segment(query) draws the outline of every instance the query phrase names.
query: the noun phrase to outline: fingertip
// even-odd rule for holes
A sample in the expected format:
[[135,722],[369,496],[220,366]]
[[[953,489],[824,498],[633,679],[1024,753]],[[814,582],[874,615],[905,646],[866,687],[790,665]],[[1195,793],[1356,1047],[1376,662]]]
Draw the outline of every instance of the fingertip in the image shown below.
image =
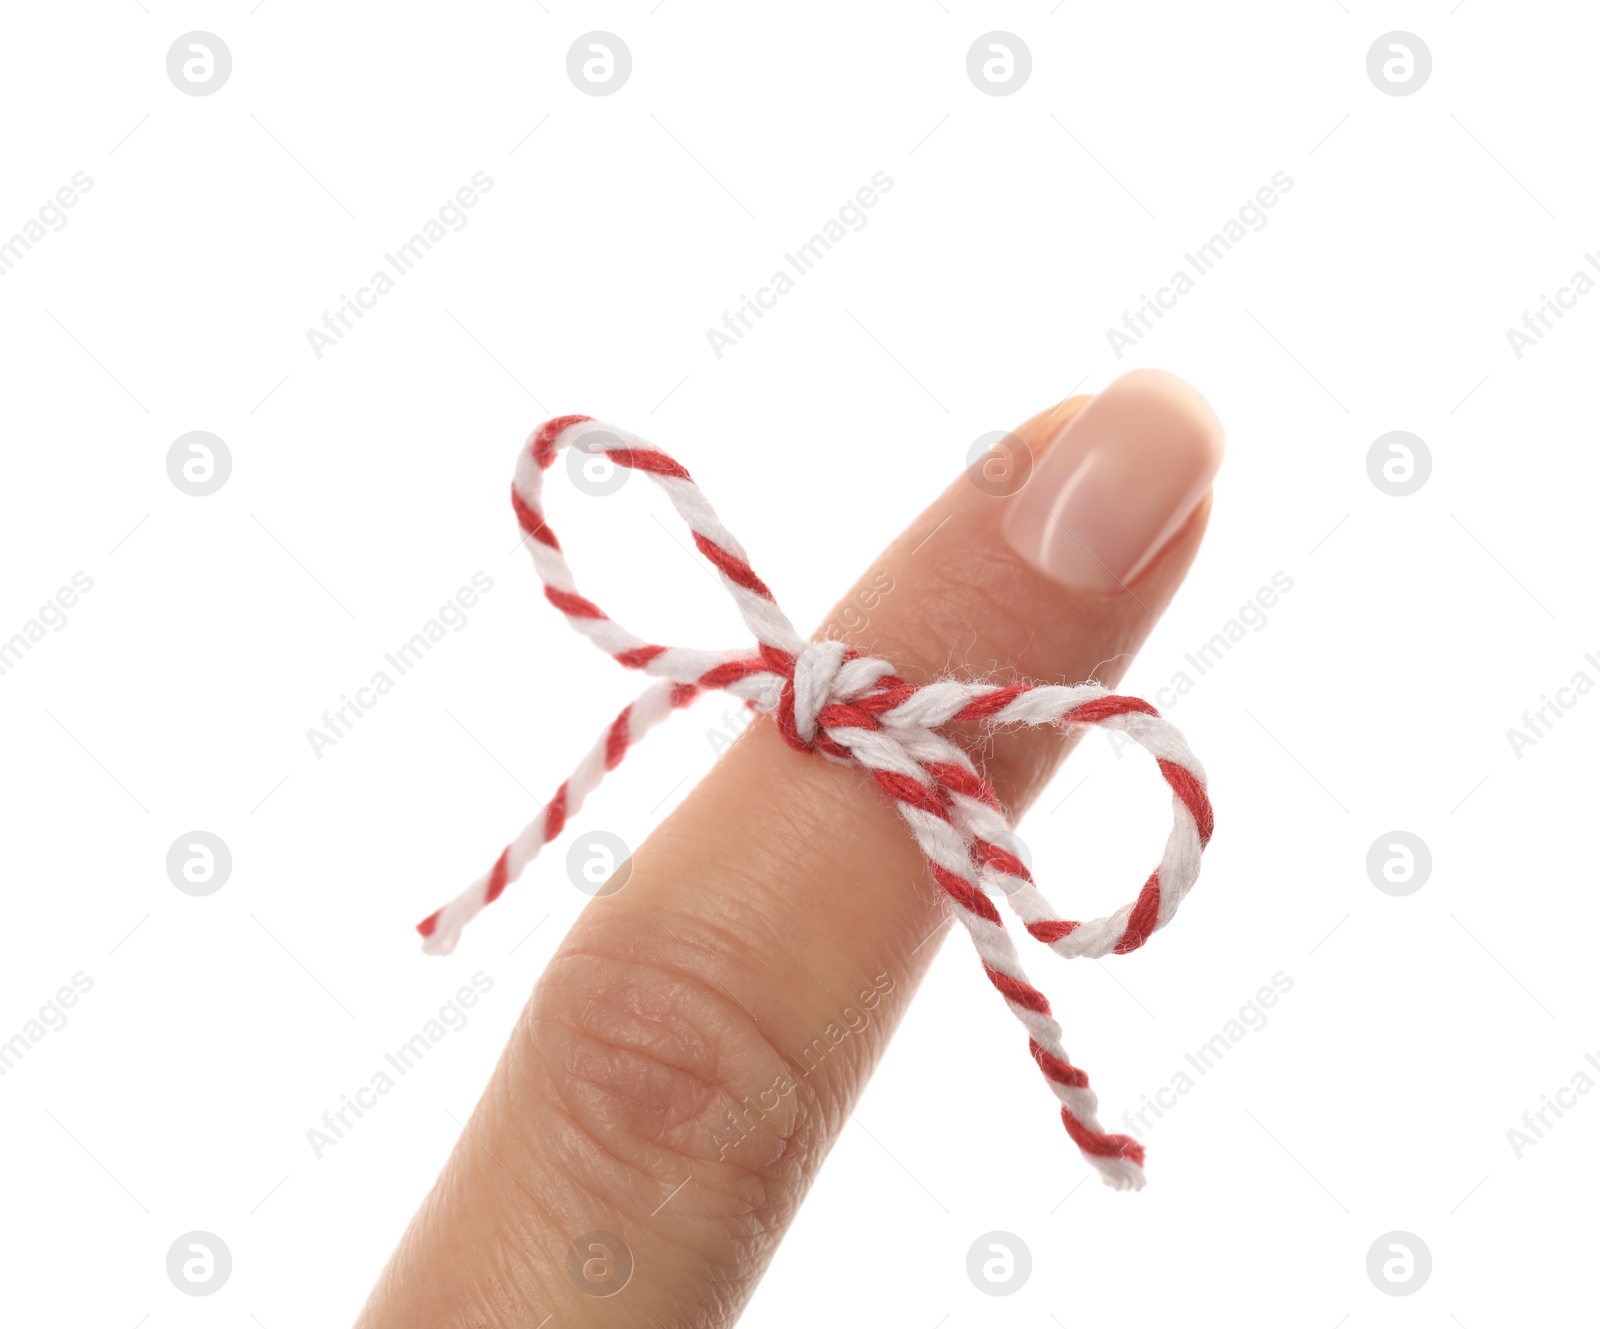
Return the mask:
[[1008,545],[1024,560],[1056,582],[1080,590],[1101,593],[1124,592],[1184,525],[1209,490],[1223,457],[1223,426],[1202,395],[1180,378],[1161,370],[1139,369],[1124,375],[1065,419],[1027,483],[1010,501],[1001,527]]

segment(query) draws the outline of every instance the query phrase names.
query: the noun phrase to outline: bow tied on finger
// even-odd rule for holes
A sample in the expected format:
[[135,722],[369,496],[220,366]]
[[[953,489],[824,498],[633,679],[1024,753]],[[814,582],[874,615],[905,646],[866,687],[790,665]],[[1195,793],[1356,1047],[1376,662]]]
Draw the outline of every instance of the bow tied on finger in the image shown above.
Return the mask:
[[[974,944],[986,977],[1027,1032],[1031,1054],[1059,1103],[1062,1124],[1087,1161],[1118,1189],[1142,1187],[1144,1149],[1129,1136],[1104,1132],[1087,1075],[1070,1062],[1048,1000],[1029,980],[995,901],[1004,901],[1030,936],[1065,958],[1132,952],[1169,922],[1196,879],[1214,823],[1202,768],[1175,727],[1139,698],[1114,695],[1098,684],[996,684],[946,677],[915,687],[897,675],[893,664],[832,641],[804,642],[687,471],[655,446],[614,426],[571,414],[540,425],[519,454],[512,487],[512,504],[547,598],[577,631],[624,666],[657,680],[622,711],[541,811],[466,890],[417,926],[429,953],[451,952],[467,922],[503,892],[647,731],[706,691],[723,690],[771,719],[790,746],[868,772],[905,821],[935,882]],[[1161,859],[1133,902],[1096,921],[1064,919],[1038,889],[994,791],[946,727],[973,722],[992,729],[1040,725],[1117,729],[1151,753],[1172,793],[1173,825]],[[728,652],[664,646],[638,638],[581,594],[542,508],[544,475],[564,447],[604,455],[613,465],[645,473],[664,491],[736,605],[756,644]]]

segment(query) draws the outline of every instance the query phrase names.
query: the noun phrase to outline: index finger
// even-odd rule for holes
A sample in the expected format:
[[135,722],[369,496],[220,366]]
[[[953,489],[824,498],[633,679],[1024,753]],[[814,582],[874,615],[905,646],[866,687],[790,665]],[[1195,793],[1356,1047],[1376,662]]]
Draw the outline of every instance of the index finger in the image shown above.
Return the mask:
[[[627,888],[590,904],[543,975],[470,1125],[374,1294],[362,1325],[535,1325],[548,1313],[567,1325],[613,1322],[616,1315],[729,1324],[747,1299],[933,955],[926,942],[949,912],[905,827],[865,774],[792,749],[769,723],[756,723],[636,854]],[[890,660],[913,685],[942,674],[957,635],[1017,678],[1076,681],[1095,673],[1113,683],[1181,581],[1204,530],[1207,489],[1220,460],[1221,430],[1198,395],[1171,377],[1140,370],[1092,401],[1039,415],[1016,432],[1038,460],[1027,488],[998,496],[962,476],[886,551],[857,587],[894,585],[867,624],[846,633],[853,644]],[[1070,737],[1046,729],[1000,734],[971,750],[1012,815],[1020,815],[1065,755]],[[597,1231],[621,1243],[632,1273],[617,1299],[596,1300],[568,1266],[575,1241]],[[823,1058],[798,1056],[846,1005],[873,997],[874,1020]]]

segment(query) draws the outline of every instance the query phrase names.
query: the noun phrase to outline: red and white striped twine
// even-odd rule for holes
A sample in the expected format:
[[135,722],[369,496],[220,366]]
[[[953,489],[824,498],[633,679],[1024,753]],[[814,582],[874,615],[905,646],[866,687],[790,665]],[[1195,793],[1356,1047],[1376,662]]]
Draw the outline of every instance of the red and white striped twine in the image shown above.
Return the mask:
[[[972,939],[986,975],[1029,1034],[1029,1049],[1060,1104],[1064,1127],[1085,1157],[1113,1188],[1142,1187],[1144,1149],[1134,1138],[1102,1130],[1086,1073],[1070,1063],[1048,1000],[1028,979],[992,896],[1005,900],[1031,935],[1065,958],[1134,951],[1169,922],[1196,879],[1214,824],[1203,772],[1178,730],[1141,699],[1112,695],[1100,685],[997,685],[947,678],[913,688],[886,661],[858,654],[837,641],[803,641],[684,467],[642,438],[576,414],[540,425],[519,455],[512,488],[513,507],[547,597],[575,628],[621,664],[659,679],[614,719],[598,742],[484,876],[418,926],[428,953],[450,953],[466,923],[503,892],[646,732],[706,690],[723,689],[772,719],[791,746],[868,770],[908,824],[929,869]],[[997,728],[1022,725],[1097,726],[1119,730],[1151,752],[1172,791],[1174,822],[1163,856],[1135,901],[1094,922],[1071,921],[1059,915],[1035,885],[991,786],[941,727],[955,721],[978,721]],[[635,636],[581,595],[541,506],[544,473],[567,446],[606,455],[613,464],[645,473],[663,489],[734,600],[757,648],[718,652],[652,644]]]

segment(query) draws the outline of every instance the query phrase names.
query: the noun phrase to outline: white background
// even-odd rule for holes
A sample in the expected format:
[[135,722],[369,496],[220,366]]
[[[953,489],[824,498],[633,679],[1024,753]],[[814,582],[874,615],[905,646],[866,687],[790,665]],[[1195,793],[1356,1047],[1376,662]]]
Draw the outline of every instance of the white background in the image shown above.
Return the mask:
[[[1086,1175],[963,942],[948,945],[748,1313],[750,1324],[1048,1325],[1053,1322],[1487,1326],[1592,1316],[1590,1204],[1600,1097],[1591,1093],[1518,1159],[1506,1134],[1600,1050],[1593,986],[1593,693],[1518,758],[1506,732],[1600,648],[1591,587],[1598,296],[1518,359],[1505,335],[1600,244],[1593,157],[1595,19],[1575,4],[969,4],[345,6],[116,3],[4,10],[0,236],[18,228],[79,170],[94,186],[0,282],[7,478],[0,500],[0,636],[10,636],[78,570],[94,587],[0,682],[7,876],[0,1040],[17,1032],[78,971],[94,986],[0,1081],[4,1321],[32,1325],[344,1325],[445,1158],[540,967],[582,905],[556,847],[441,961],[420,956],[410,926],[482,868],[637,685],[572,636],[538,595],[505,497],[516,446],[548,414],[581,410],[640,430],[688,464],[803,629],[962,465],[972,440],[1141,363],[1175,370],[1208,394],[1230,436],[1206,548],[1124,688],[1151,696],[1278,571],[1294,588],[1172,711],[1210,772],[1220,825],[1197,892],[1156,945],[1100,966],[1034,966],[1115,1124],[1280,970],[1294,988],[1149,1134],[1149,1189],[1114,1195]],[[675,544],[646,485],[592,500],[556,481],[551,507],[587,590],[646,636],[719,647],[742,640],[730,607]],[[1093,742],[1023,826],[1042,882],[1088,914],[1130,899],[1157,851],[1167,804],[1148,769]],[[708,700],[650,739],[580,816],[636,844],[711,762],[720,707]],[[879,170],[895,182],[869,219],[720,360],[705,333]],[[306,1134],[478,970],[494,982],[470,1020],[319,1160]],[[305,734],[478,570],[495,582],[468,620],[319,760]],[[479,170],[494,184],[455,231],[320,360],[305,334]],[[1117,359],[1105,334],[1280,170],[1293,190],[1133,351]],[[234,1273],[214,1297],[182,1296],[163,1267],[172,1239],[199,1228],[227,1241]],[[1019,1293],[990,1299],[967,1280],[967,1247],[993,1228],[1026,1240],[1034,1273]],[[634,72],[615,96],[582,96],[564,72],[573,39],[598,28],[624,38]],[[164,869],[169,845],[199,827],[231,847],[232,877],[205,899],[177,892]],[[1400,28],[1428,43],[1434,72],[1415,96],[1383,96],[1365,73],[1372,41]],[[222,36],[234,70],[215,95],[183,96],[165,74],[168,46],[194,28]],[[1416,1295],[1386,1297],[1365,1273],[1368,1246],[1395,1228],[1426,1241],[1434,1273]],[[967,48],[992,28],[1021,36],[1034,68],[1016,95],[983,96],[966,76]],[[1380,493],[1365,467],[1373,439],[1401,428],[1427,441],[1433,474],[1410,498]],[[220,492],[196,499],[168,481],[166,451],[191,429],[223,437],[234,469]],[[1373,888],[1367,849],[1397,827],[1431,846],[1432,878],[1404,899]]]

